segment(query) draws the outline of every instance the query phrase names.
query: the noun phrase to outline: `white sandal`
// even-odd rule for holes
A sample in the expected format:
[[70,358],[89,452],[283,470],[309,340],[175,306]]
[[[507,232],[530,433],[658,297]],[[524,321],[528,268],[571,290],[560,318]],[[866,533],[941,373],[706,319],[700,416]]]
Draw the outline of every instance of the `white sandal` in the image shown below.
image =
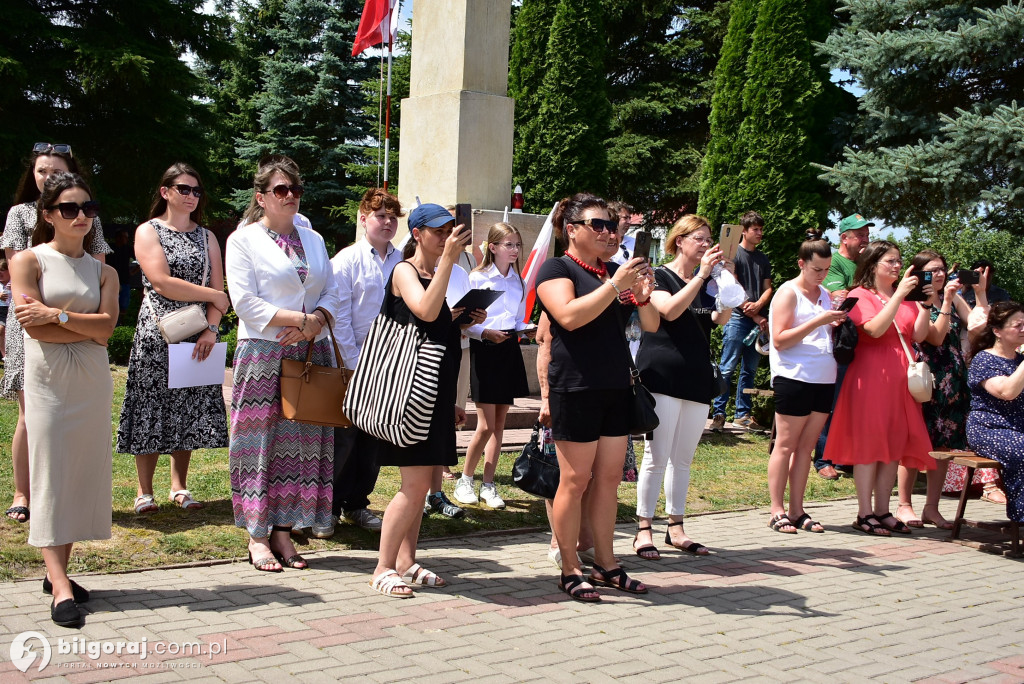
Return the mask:
[[[169,500],[183,509],[198,508],[203,508],[204,504],[201,502],[194,499],[190,491],[186,489],[180,490],[170,490],[169,496]],[[177,499],[180,495],[182,499],[179,504]]]
[[136,497],[134,504],[135,513],[138,515],[157,512],[158,507],[152,494],[143,494]]
[[[404,598],[409,598],[414,595],[411,590],[394,569],[389,569],[372,579],[369,584],[374,590],[383,595],[391,597]],[[409,593],[403,592],[397,592],[394,590],[402,588],[410,589]]]
[[431,571],[428,570],[416,563],[407,570],[403,577],[410,577],[413,584],[440,588],[446,586],[447,582]]

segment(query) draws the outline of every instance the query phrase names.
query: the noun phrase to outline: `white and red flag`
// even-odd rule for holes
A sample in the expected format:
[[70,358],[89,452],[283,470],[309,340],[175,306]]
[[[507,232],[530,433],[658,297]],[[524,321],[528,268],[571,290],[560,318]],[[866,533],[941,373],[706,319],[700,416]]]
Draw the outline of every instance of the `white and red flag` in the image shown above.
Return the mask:
[[398,21],[398,0],[366,0],[354,43],[352,55],[356,56],[368,48],[383,43],[392,44],[396,32]]
[[556,203],[545,221],[539,233],[534,246],[527,259],[522,275],[526,297],[525,317],[523,322],[530,322],[536,299],[536,279],[540,268],[546,259],[550,250],[553,231],[553,216],[559,204]]

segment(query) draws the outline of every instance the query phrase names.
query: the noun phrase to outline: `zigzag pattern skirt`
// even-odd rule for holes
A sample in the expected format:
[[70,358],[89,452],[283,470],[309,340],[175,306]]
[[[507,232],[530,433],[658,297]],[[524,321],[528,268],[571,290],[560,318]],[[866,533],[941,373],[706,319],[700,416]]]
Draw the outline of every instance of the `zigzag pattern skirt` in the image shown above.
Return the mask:
[[[245,339],[238,341],[233,363],[234,373],[231,404],[229,461],[233,511],[236,526],[245,528],[252,537],[267,537],[273,525],[300,527],[331,526],[334,428],[298,423],[284,419],[281,414],[280,387],[281,358],[304,360],[309,343],[305,342],[285,348],[270,340]],[[333,354],[327,338],[314,343],[313,362],[319,365],[333,365]]]

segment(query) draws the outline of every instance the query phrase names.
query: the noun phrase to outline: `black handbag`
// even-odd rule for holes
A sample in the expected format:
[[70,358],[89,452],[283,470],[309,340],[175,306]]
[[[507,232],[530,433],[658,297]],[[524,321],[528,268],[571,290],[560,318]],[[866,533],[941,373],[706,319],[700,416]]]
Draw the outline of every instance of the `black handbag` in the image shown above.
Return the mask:
[[554,499],[560,480],[560,471],[556,458],[545,454],[540,446],[539,437],[541,426],[538,421],[534,427],[531,438],[515,461],[512,470],[513,480],[516,486],[526,492],[545,499]]
[[629,430],[631,435],[641,435],[649,433],[656,429],[660,423],[659,419],[655,410],[656,401],[650,391],[641,383],[639,371],[632,365],[631,372],[631,384],[632,398],[629,421]]
[[731,387],[729,382],[722,374],[718,365],[712,361],[711,363],[713,378],[714,397],[729,394]]
[[855,348],[858,342],[858,333],[857,328],[853,321],[848,318],[841,322],[832,332],[833,348],[833,355],[839,365],[849,365],[855,357]]

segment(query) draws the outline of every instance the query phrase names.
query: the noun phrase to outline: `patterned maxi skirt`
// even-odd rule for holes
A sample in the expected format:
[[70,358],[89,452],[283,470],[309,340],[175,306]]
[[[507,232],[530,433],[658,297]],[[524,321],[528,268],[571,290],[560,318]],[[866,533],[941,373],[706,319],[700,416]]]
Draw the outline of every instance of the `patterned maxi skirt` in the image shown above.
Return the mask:
[[[234,358],[234,375],[231,405],[229,462],[233,509],[236,526],[245,528],[252,537],[267,537],[273,525],[304,527],[331,525],[334,428],[298,423],[284,419],[281,414],[280,379],[282,358],[305,359],[309,342],[282,348],[275,340],[239,339]],[[313,363],[320,365],[332,365],[333,354],[327,338],[314,343]]]

